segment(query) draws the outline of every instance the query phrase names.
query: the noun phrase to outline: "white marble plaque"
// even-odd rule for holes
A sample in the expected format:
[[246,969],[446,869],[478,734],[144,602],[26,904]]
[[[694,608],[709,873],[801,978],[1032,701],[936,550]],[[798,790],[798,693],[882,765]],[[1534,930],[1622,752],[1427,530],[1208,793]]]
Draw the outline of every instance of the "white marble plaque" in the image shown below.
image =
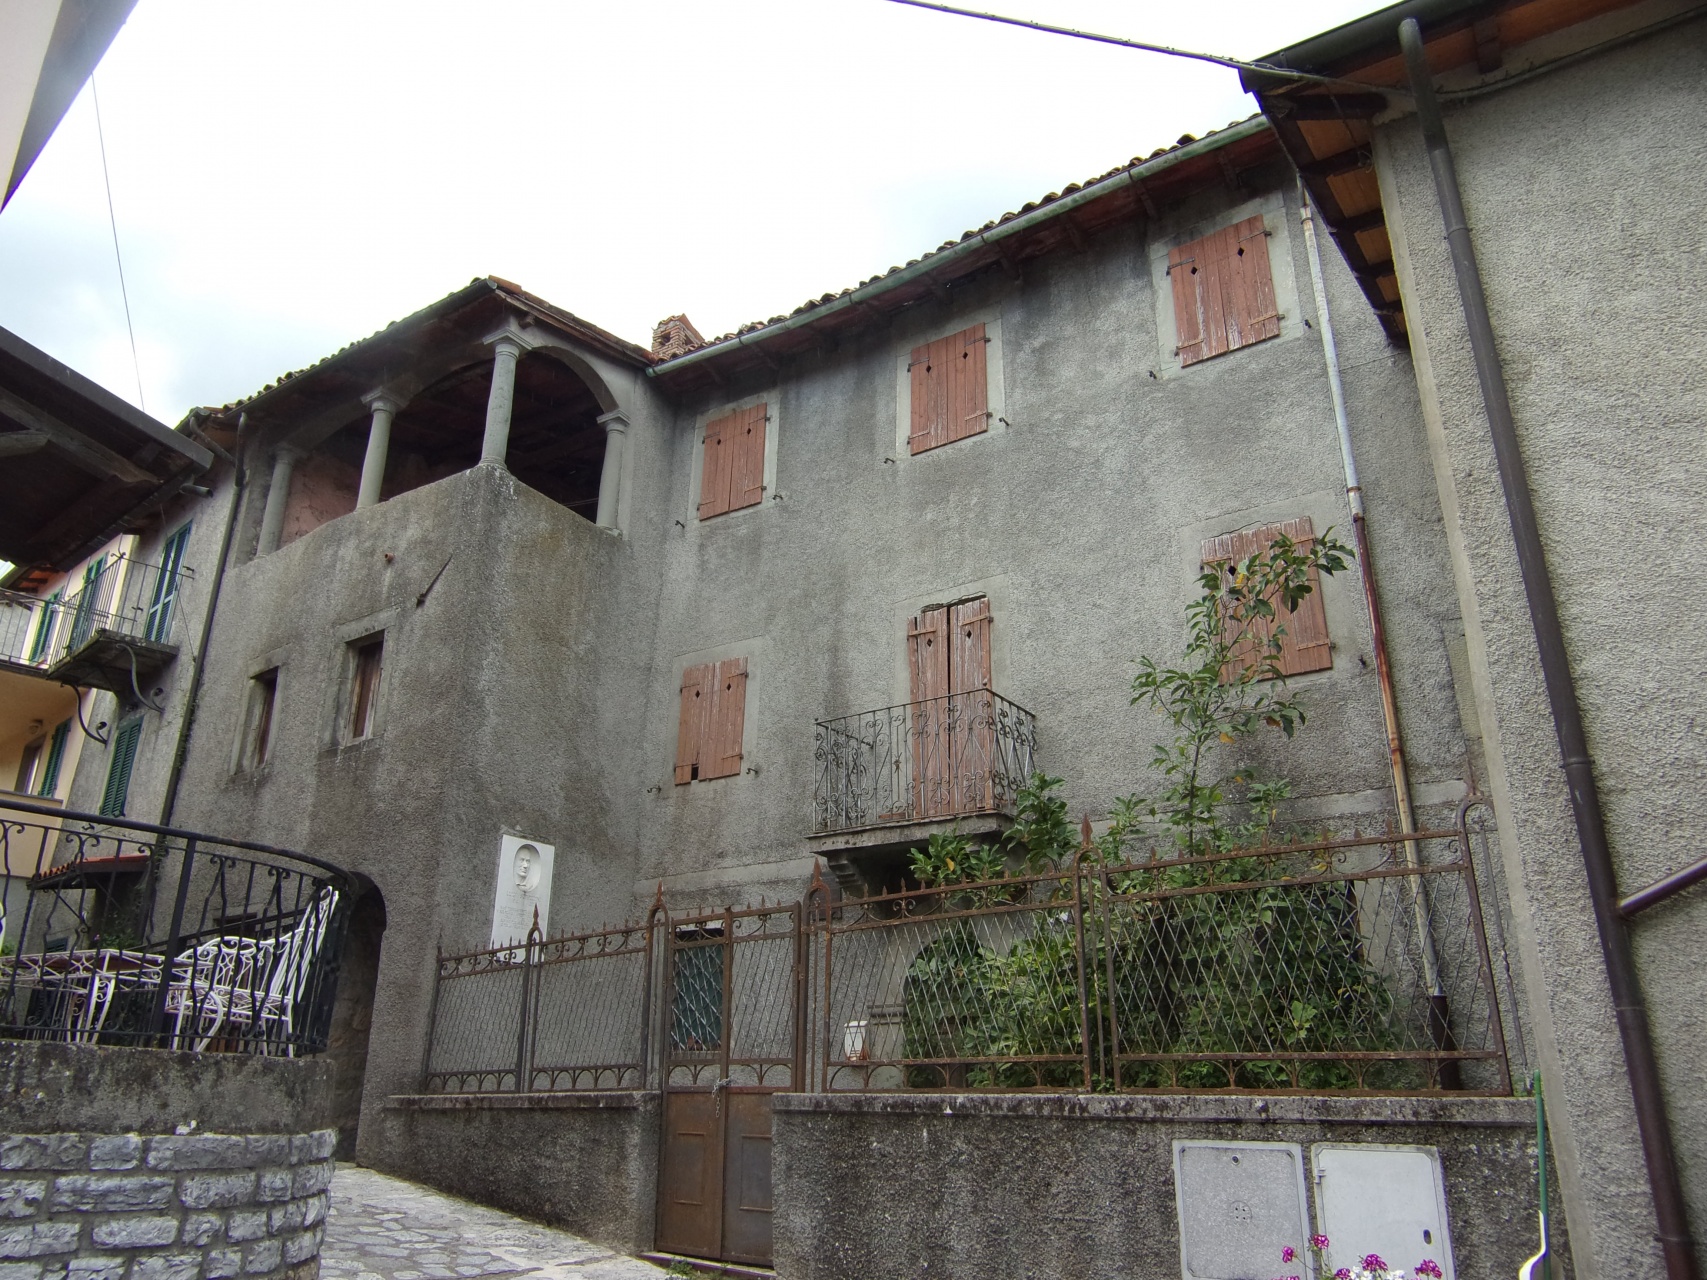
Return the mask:
[[501,839],[492,918],[491,947],[496,948],[525,941],[537,915],[542,936],[548,933],[550,901],[555,847],[540,841],[505,835]]

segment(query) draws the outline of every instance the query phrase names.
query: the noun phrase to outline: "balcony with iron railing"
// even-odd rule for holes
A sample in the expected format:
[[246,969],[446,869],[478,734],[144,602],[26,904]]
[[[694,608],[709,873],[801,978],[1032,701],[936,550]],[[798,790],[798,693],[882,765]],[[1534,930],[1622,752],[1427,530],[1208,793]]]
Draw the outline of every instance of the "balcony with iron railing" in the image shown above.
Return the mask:
[[812,833],[821,836],[993,816],[1011,816],[1018,791],[1035,771],[1036,716],[989,689],[979,689],[816,722],[816,773]]
[[159,672],[177,655],[173,629],[180,596],[194,573],[180,565],[155,565],[127,555],[116,555],[101,562],[65,597],[42,598],[9,591],[0,592],[0,668],[42,675],[61,683],[127,693],[140,691],[140,682]]

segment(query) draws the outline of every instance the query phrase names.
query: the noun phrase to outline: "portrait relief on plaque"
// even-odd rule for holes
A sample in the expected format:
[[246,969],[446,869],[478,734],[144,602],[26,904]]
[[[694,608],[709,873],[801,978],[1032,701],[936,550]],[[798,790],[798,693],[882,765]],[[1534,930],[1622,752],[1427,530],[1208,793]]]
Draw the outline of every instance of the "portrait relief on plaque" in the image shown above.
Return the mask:
[[555,847],[538,840],[506,835],[501,838],[492,918],[491,947],[496,948],[512,944],[524,943],[537,915],[542,936],[549,933],[549,911]]

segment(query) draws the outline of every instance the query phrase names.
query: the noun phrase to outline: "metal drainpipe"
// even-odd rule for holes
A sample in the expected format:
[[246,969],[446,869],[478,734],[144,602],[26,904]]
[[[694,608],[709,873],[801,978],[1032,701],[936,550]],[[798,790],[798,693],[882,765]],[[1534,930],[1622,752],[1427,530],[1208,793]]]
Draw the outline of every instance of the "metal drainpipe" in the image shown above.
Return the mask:
[[[1355,460],[1339,362],[1309,194],[1299,182],[1300,216],[1306,242],[1318,319],[1353,523],[1355,547],[1371,631],[1394,792],[1401,834],[1410,836],[1417,830],[1382,614],[1367,533],[1365,506]],[[1431,1040],[1438,1049],[1455,1048],[1450,1029],[1450,1011],[1431,928],[1431,915],[1423,883],[1413,904],[1424,978],[1429,990]],[[1440,1080],[1444,1087],[1457,1088],[1462,1082],[1455,1062],[1442,1065]],[[1421,865],[1414,841],[1402,842],[1406,865]]]
[[205,670],[207,649],[229,557],[229,552],[246,484],[246,470],[244,464],[248,442],[243,439],[246,426],[246,412],[239,415],[234,465],[232,503],[220,547],[219,558],[195,658],[195,667],[164,796],[160,825],[170,827],[187,754],[188,741],[192,730]]
[[1573,675],[1566,650],[1527,475],[1449,146],[1416,19],[1407,19],[1399,25],[1399,36],[1433,175],[1502,486],[1587,875],[1587,881],[1630,1082],[1668,1280],[1700,1280],[1649,1022],[1626,924],[1619,911],[1617,883]]

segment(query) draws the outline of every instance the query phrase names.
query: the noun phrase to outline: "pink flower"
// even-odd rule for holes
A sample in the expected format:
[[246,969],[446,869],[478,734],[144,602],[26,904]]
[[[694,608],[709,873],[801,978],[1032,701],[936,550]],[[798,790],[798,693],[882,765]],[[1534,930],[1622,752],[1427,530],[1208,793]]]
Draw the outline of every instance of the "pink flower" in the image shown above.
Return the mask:
[[1425,1259],[1414,1268],[1414,1275],[1421,1277],[1429,1277],[1433,1280],[1441,1280],[1443,1273],[1438,1263],[1431,1259]]
[[1282,1253],[1282,1262],[1291,1263],[1296,1258],[1296,1251],[1292,1246],[1288,1245],[1283,1248]]
[[1329,1238],[1323,1234],[1318,1233],[1310,1236],[1308,1241],[1311,1247],[1318,1250],[1323,1250],[1329,1247]]
[[1352,1280],[1352,1276],[1349,1268],[1342,1267],[1335,1271],[1333,1275],[1333,1280]]
[[1388,1270],[1387,1264],[1376,1253],[1370,1253],[1361,1259],[1361,1267],[1367,1271],[1383,1273]]

